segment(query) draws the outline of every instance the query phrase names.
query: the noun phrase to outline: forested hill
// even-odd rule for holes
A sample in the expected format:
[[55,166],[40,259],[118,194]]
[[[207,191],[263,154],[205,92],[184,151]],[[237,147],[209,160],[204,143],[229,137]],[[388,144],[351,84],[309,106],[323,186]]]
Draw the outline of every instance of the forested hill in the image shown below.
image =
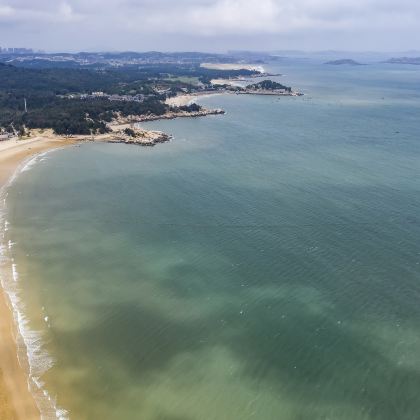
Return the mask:
[[[151,113],[159,115],[165,112],[166,108],[158,95],[145,96],[144,100],[140,102],[116,101],[112,102],[104,98],[84,99],[63,96],[72,93],[81,94],[113,89],[117,90],[135,78],[123,72],[119,74],[110,72],[100,73],[95,71],[72,69],[51,69],[41,70],[18,68],[7,65],[0,65],[0,127],[8,131],[22,131],[23,127],[32,128],[52,128],[57,134],[87,134],[106,131],[106,122],[110,121],[117,111],[123,115]],[[141,83],[139,88],[147,88],[147,84]],[[28,107],[25,113],[25,99]]]
[[100,78],[98,72],[78,69],[30,69],[12,66],[0,63],[0,90],[7,90],[15,92],[23,92],[29,94],[36,92],[45,94],[50,92],[57,94],[63,94],[71,92],[84,92],[88,90],[94,90],[117,83],[118,77],[109,73],[100,74]]
[[224,78],[256,74],[252,70],[219,70],[203,68],[198,65],[156,64],[140,66],[129,66],[118,69],[92,69],[70,68],[58,68],[36,69],[12,66],[0,62],[0,90],[4,89],[36,91],[51,91],[57,93],[86,92],[100,90],[112,93],[117,91],[119,86],[135,82],[146,82],[152,79],[157,80],[164,79],[168,77],[194,77],[204,82],[211,79]]

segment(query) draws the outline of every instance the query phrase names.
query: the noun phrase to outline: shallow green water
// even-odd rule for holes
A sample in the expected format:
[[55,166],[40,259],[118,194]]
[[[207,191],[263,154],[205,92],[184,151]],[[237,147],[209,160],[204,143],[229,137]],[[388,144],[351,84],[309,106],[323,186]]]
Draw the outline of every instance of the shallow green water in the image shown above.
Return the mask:
[[116,145],[88,144],[50,153],[28,171],[22,173],[9,192],[9,236],[16,243],[12,249],[33,329],[44,331],[44,347],[54,359],[54,367],[44,375],[45,386],[73,419],[216,420],[307,420],[320,419],[343,420],[411,420],[420,418],[420,221],[419,217],[420,195],[420,72],[410,67],[370,66],[349,69],[296,63],[280,66],[284,81],[305,90],[304,98],[282,98],[219,96],[203,100],[206,104],[226,108],[227,116],[157,122],[149,126],[175,134],[173,142],[150,149]]

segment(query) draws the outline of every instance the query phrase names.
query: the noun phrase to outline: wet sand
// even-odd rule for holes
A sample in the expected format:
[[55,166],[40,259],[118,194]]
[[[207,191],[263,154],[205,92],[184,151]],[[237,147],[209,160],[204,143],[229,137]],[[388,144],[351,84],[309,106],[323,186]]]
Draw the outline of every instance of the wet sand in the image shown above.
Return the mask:
[[[18,362],[16,340],[16,329],[8,299],[0,286],[0,413],[0,420],[40,420],[40,413],[28,388],[27,376]],[[73,140],[59,138],[47,134],[27,140],[9,140],[0,142],[0,193],[19,166],[27,159],[39,153],[55,148],[71,144]]]

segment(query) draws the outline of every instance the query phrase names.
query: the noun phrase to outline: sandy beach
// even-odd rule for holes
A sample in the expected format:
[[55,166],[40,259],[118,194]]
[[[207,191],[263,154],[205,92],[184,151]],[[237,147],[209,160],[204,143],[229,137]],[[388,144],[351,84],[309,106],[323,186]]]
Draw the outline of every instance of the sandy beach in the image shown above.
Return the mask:
[[242,87],[243,83],[240,83],[244,81],[243,80],[231,79],[215,79],[211,80],[211,82],[213,85],[225,85]]
[[210,92],[205,92],[192,94],[188,94],[180,95],[166,99],[165,103],[170,106],[180,107],[181,106],[187,106],[198,101],[200,99],[211,96],[219,95],[223,94],[219,92],[214,92],[208,91]]
[[[40,420],[40,413],[31,394],[28,389],[27,376],[17,360],[16,329],[8,299],[2,288],[0,286],[0,338],[1,342],[0,351],[0,420]],[[17,169],[25,160],[39,153],[55,148],[71,144],[74,140],[58,138],[47,132],[43,135],[26,140],[9,140],[0,142],[0,192]]]

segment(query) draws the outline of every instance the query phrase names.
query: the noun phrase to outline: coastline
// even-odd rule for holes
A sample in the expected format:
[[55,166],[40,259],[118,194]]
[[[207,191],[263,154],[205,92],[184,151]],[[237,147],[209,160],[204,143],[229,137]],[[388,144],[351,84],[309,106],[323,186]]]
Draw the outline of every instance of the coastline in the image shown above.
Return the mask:
[[[195,111],[191,112],[182,110],[173,109],[163,115],[132,116],[113,121],[109,126],[112,131],[106,134],[90,136],[82,135],[66,138],[54,135],[51,130],[33,130],[33,137],[25,140],[12,139],[0,142],[0,199],[2,203],[7,193],[7,187],[25,162],[44,152],[83,141],[92,141],[133,144],[145,146],[151,146],[171,140],[171,135],[157,131],[146,130],[134,125],[142,122],[185,117],[198,117],[225,114],[221,109]],[[29,381],[25,358],[19,362],[19,351],[22,341],[19,326],[16,321],[17,317],[17,312],[8,288],[3,283],[3,278],[0,288],[0,339],[2,343],[0,350],[0,420],[31,420],[40,419],[43,410],[39,408],[39,399],[33,391],[33,384]],[[203,92],[181,95],[167,99],[166,103],[174,108],[189,105],[202,98],[231,93],[216,91]],[[123,132],[128,129],[135,132],[135,136],[131,137]],[[5,232],[0,231],[0,241],[6,237]],[[0,277],[7,278],[7,273],[0,273]]]
[[179,95],[166,99],[165,103],[170,106],[175,107],[187,106],[193,104],[191,103],[196,103],[197,100],[208,97],[220,95],[224,94],[226,92],[211,91],[207,91],[209,92],[204,92],[194,93]]
[[[40,411],[30,390],[27,373],[18,360],[18,347],[19,331],[13,315],[12,303],[6,292],[1,285],[0,290],[0,339],[2,344],[0,348],[0,419],[5,420],[39,420],[41,416]],[[73,144],[74,140],[55,137],[46,132],[46,135],[26,140],[8,140],[0,143],[0,196],[3,200],[9,184],[23,163],[41,153],[68,145]]]
[[[9,269],[10,261],[5,250],[7,223],[4,217],[5,213],[5,201],[7,194],[7,189],[24,164],[39,155],[48,151],[77,143],[81,141],[122,142],[129,144],[153,145],[171,140],[171,136],[161,132],[137,129],[136,132],[142,134],[140,139],[130,139],[121,135],[123,130],[132,126],[125,121],[118,123],[110,124],[111,133],[91,137],[87,136],[76,136],[67,138],[53,134],[51,130],[33,130],[33,137],[26,139],[11,139],[0,142],[0,221],[3,228],[0,233],[0,339],[2,344],[0,348],[0,420],[39,420],[41,416],[40,402],[34,393],[32,381],[28,375],[29,361],[26,352],[27,348],[22,353],[22,346],[27,347],[22,337],[20,326],[15,319],[21,315],[12,300],[14,292],[10,293],[8,285],[10,276]],[[181,117],[194,117],[225,113],[221,110],[204,110],[192,113],[182,112],[173,112],[160,116],[136,117],[136,122],[140,122],[158,119],[171,119]],[[190,104],[200,97],[217,94],[221,92],[211,92],[174,97],[177,106],[184,104]],[[24,358],[19,357],[25,352]]]
[[[121,135],[123,130],[132,126],[132,124],[117,124],[110,124],[111,132],[103,135],[96,135],[91,137],[82,135],[67,138],[53,134],[52,130],[33,130],[33,136],[26,139],[19,139],[15,138],[0,142],[0,293],[0,339],[2,344],[0,348],[0,420],[40,420],[45,409],[43,400],[50,398],[47,392],[37,385],[37,380],[30,375],[30,357],[27,352],[29,348],[24,338],[25,328],[20,325],[20,320],[24,316],[14,300],[17,296],[15,290],[10,290],[14,275],[7,249],[7,222],[5,217],[7,190],[9,186],[25,164],[40,155],[51,150],[85,141],[97,141],[101,142],[135,144],[150,146],[170,140],[171,136],[161,132],[138,129],[134,130],[143,136],[139,139],[130,139]],[[183,112],[170,113],[163,116],[139,118],[135,119],[139,122],[157,119],[171,119],[179,117],[193,117],[224,113],[220,110],[207,110],[188,114]],[[57,407],[53,406],[47,409],[48,418],[65,418]],[[197,98],[197,95],[188,96],[188,102]]]
[[[0,269],[7,269],[0,273],[0,339],[2,344],[0,348],[0,420],[40,420],[41,412],[36,397],[31,391],[33,387],[28,376],[28,361],[26,356],[23,360],[19,360],[22,350],[20,345],[23,341],[21,335],[19,326],[16,321],[17,311],[6,286],[9,275],[8,258],[5,253],[4,241],[7,229],[0,229]],[[109,125],[112,131],[107,134],[90,137],[83,135],[67,138],[53,134],[52,130],[33,130],[34,136],[25,140],[11,139],[0,142],[0,223],[5,228],[7,223],[4,218],[5,202],[8,187],[24,164],[38,155],[55,149],[85,141],[97,141],[101,142],[135,144],[150,146],[170,140],[170,136],[161,132],[148,130],[134,129],[142,136],[138,139],[130,139],[122,133],[124,129],[132,127],[133,121],[115,122]],[[171,113],[161,116],[141,118],[137,116],[135,120],[139,122],[158,119],[171,119],[181,117],[193,117],[224,113],[220,110],[206,110],[193,113]],[[199,95],[186,95],[180,99],[184,103],[190,103],[204,94]]]
[[[208,97],[223,95],[247,95],[270,96],[286,97],[297,96],[303,96],[302,92],[296,91],[289,92],[269,91],[252,91],[248,90],[244,91],[232,91],[226,90],[220,91],[213,91],[194,93],[179,95],[166,99],[165,103],[170,106],[175,107],[189,106],[190,105],[197,102],[197,100]],[[236,80],[220,79],[214,79],[213,81],[215,85],[225,84],[234,87],[240,87],[240,84]],[[157,117],[154,119],[167,119],[167,117]],[[185,115],[188,116],[195,116],[193,115]]]

